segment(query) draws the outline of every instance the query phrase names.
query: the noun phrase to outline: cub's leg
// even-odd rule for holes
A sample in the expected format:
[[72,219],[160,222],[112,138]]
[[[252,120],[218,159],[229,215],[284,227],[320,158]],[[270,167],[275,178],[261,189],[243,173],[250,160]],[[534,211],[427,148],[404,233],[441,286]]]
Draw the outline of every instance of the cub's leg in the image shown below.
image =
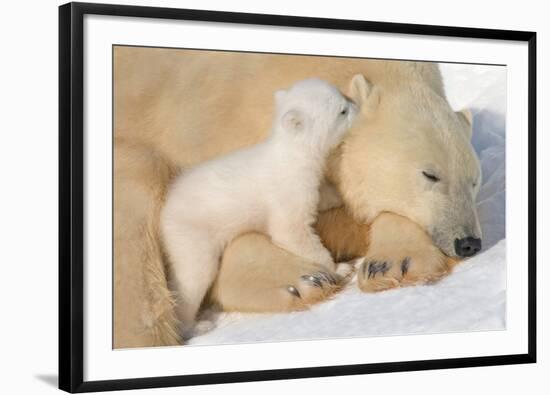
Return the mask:
[[447,257],[434,245],[429,235],[416,224],[404,217],[389,213],[383,213],[376,218],[370,226],[370,244],[364,261],[358,271],[358,285],[364,292],[373,292],[401,286],[433,282],[441,278],[450,272],[455,261]]
[[163,225],[163,239],[170,267],[170,286],[176,296],[176,311],[180,324],[180,330],[184,337],[191,337],[197,313],[205,296],[213,282],[218,271],[220,251],[213,246],[208,233],[180,223],[168,217]]
[[320,238],[314,231],[312,227],[300,222],[295,222],[284,220],[270,228],[271,239],[274,244],[295,255],[302,257],[310,262],[319,264],[329,270],[335,270],[334,262],[329,251],[325,247],[322,243]]
[[320,265],[309,262],[274,245],[266,236],[256,233],[250,233],[236,238],[225,250],[218,275],[215,283],[210,292],[211,301],[221,306],[224,311],[259,312],[279,312],[301,310],[315,303],[327,298],[339,289],[342,283],[343,277]]

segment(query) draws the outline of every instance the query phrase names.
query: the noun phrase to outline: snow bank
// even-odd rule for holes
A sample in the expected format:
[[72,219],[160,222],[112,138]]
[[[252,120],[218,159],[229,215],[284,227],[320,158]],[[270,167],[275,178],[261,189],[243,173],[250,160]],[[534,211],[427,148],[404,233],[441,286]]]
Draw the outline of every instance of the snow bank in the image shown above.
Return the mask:
[[202,345],[346,337],[378,336],[488,330],[500,330],[505,328],[506,278],[505,205],[505,125],[506,103],[506,68],[497,66],[441,64],[441,68],[449,101],[454,109],[470,108],[474,115],[474,128],[473,143],[482,163],[483,182],[478,198],[479,213],[484,237],[484,249],[482,253],[458,266],[452,275],[433,285],[410,287],[373,294],[364,294],[353,284],[330,301],[320,304],[305,312],[278,314],[257,314],[223,313],[214,317],[215,329],[192,339],[189,344]]

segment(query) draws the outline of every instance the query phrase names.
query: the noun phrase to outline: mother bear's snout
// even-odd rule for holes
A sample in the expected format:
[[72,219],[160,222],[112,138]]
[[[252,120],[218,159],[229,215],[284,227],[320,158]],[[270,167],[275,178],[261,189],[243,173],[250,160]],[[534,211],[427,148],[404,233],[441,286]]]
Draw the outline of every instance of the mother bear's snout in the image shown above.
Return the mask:
[[455,244],[455,251],[458,256],[463,257],[470,257],[478,253],[481,249],[481,239],[472,237],[467,237],[460,239],[455,239],[454,246]]

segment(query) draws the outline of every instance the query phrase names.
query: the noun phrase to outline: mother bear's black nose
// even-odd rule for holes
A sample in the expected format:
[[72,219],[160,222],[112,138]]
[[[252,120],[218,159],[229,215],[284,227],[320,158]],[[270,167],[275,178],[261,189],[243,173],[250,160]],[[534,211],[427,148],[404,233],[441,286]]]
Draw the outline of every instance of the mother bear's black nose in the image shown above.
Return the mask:
[[467,237],[460,239],[455,239],[455,250],[457,255],[463,257],[469,257],[474,255],[481,250],[481,239],[476,238],[472,237]]

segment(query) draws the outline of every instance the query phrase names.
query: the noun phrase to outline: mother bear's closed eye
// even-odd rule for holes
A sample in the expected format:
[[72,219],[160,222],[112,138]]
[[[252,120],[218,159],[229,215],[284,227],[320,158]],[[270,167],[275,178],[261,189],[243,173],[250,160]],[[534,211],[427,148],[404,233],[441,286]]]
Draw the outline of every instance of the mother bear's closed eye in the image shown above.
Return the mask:
[[425,172],[427,171],[422,171],[422,173],[426,179],[427,178],[430,181],[435,182],[433,183],[440,181],[440,178],[435,175],[431,173]]

